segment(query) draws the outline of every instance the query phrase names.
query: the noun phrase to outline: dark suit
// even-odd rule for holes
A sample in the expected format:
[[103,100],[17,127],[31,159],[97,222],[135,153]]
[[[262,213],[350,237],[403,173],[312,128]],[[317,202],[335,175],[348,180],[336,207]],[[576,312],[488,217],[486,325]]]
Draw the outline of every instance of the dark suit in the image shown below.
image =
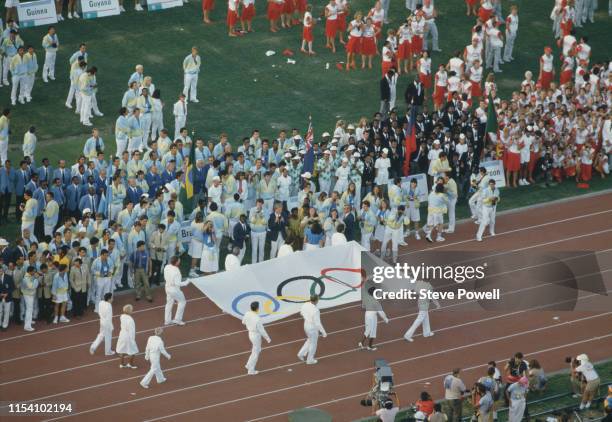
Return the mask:
[[280,213],[280,218],[278,222],[276,220],[276,214],[272,213],[269,218],[268,224],[270,240],[274,242],[278,240],[279,232],[284,239],[285,237],[285,230],[287,226],[287,217],[285,213]]
[[126,189],[126,197],[128,201],[134,204],[138,204],[143,193],[141,188],[137,186],[133,187],[128,186]]
[[345,225],[345,229],[344,234],[348,242],[349,241],[355,240],[355,217],[352,212],[347,215],[343,216],[343,224]]
[[244,226],[240,221],[234,226],[233,233],[233,245],[239,248],[242,249],[246,246],[246,241],[250,235],[251,230],[249,225],[245,221]]
[[417,112],[419,112],[423,104],[424,100],[424,89],[423,85],[419,82],[414,82],[407,86],[405,93],[405,100],[407,105],[413,105],[417,107]]

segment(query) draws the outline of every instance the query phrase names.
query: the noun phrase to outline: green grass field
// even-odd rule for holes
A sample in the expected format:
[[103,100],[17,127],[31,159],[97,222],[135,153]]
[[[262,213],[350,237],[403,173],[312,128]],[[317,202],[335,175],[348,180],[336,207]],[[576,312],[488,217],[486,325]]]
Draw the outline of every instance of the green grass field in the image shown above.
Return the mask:
[[[343,51],[333,54],[324,48],[323,22],[315,28],[315,58],[300,55],[301,26],[271,34],[265,16],[265,2],[258,0],[258,15],[254,23],[254,33],[238,38],[228,38],[225,23],[226,3],[219,0],[212,15],[214,25],[203,25],[201,21],[201,2],[192,0],[183,7],[157,12],[134,12],[130,1],[128,11],[120,16],[90,20],[67,20],[57,25],[61,47],[57,59],[56,81],[45,85],[38,76],[31,103],[13,107],[9,158],[19,161],[23,136],[29,126],[36,125],[39,142],[36,153],[37,160],[47,156],[54,166],[60,157],[72,162],[81,150],[91,130],[79,124],[78,116],[64,106],[69,85],[67,60],[82,41],[88,44],[91,64],[98,67],[99,105],[105,116],[92,119],[107,143],[107,152],[114,152],[114,123],[128,79],[137,64],[144,64],[146,75],[151,75],[166,104],[165,124],[173,129],[172,106],[182,87],[182,61],[193,45],[200,47],[203,64],[199,85],[200,104],[190,105],[187,127],[206,139],[215,139],[224,130],[235,143],[254,128],[261,129],[263,137],[274,137],[281,128],[299,127],[305,132],[308,115],[312,115],[316,135],[331,130],[339,117],[354,122],[362,116],[370,116],[378,109],[380,68],[378,59],[374,69],[347,73],[338,71],[335,64],[346,59]],[[525,69],[537,70],[538,59],[544,45],[553,45],[549,2],[519,0],[520,25],[513,63],[503,66],[504,73],[497,75],[497,82],[503,96],[507,96],[520,85]],[[469,31],[474,19],[466,17],[464,0],[437,1],[440,12],[438,23],[442,53],[433,54],[433,65],[447,61],[454,51],[461,49],[469,42]],[[596,15],[596,24],[587,24],[582,32],[590,35],[594,61],[608,59],[612,24],[602,3]],[[40,68],[45,58],[40,44],[46,27],[23,29],[21,38],[37,47]],[[403,1],[393,0],[391,6],[391,23],[396,28],[406,15]],[[352,10],[368,10],[373,4],[372,0],[351,1]],[[0,107],[9,106],[10,89],[3,86],[0,90]],[[286,47],[296,51],[296,64],[292,65],[280,54]],[[544,200],[570,194],[565,187],[560,194],[553,187],[544,196]],[[402,99],[404,88],[413,76],[401,76],[397,96]],[[508,201],[508,206],[516,206],[533,200],[517,196],[517,202]],[[314,16],[322,13],[325,1],[315,3]],[[509,11],[510,1],[504,1],[504,15]],[[270,58],[265,55],[268,49],[278,53]],[[398,104],[403,114],[404,108],[401,99]],[[540,196],[545,191],[539,190],[534,195]]]

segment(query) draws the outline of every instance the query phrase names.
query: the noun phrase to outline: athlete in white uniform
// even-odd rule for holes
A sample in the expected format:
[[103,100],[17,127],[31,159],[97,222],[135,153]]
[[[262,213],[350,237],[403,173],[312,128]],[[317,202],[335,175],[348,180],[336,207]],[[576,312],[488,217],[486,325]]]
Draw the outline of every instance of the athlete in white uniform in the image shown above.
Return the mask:
[[111,347],[113,326],[112,319],[112,305],[113,297],[112,293],[106,293],[103,300],[101,300],[98,306],[98,313],[100,320],[100,331],[96,338],[90,347],[90,354],[94,354],[98,346],[104,341],[105,345],[105,355],[110,356],[115,354]]
[[[174,256],[170,259],[170,263],[164,267],[165,291],[166,291],[167,301],[165,307],[165,318],[164,322],[166,326],[172,323],[179,325],[186,325],[182,320],[186,304],[186,299],[180,288],[189,284],[189,280],[183,282],[179,267],[180,265],[180,259],[178,256]],[[174,302],[177,302],[177,308],[174,319],[171,318]]]
[[140,383],[141,386],[146,389],[149,388],[149,383],[155,375],[158,385],[166,381],[166,379],[163,374],[160,364],[161,355],[163,355],[169,360],[171,359],[171,355],[166,351],[161,335],[164,330],[160,327],[156,327],[154,333],[154,335],[149,337],[146,347],[145,354],[145,360],[150,361],[150,369]]
[[408,341],[413,343],[413,336],[418,327],[421,325],[423,326],[423,337],[430,337],[434,335],[430,328],[429,315],[428,311],[430,301],[434,303],[439,310],[440,306],[439,302],[435,299],[421,298],[421,294],[425,295],[433,290],[432,286],[430,283],[423,281],[417,281],[414,285],[413,289],[415,290],[418,300],[418,307],[419,311],[417,317],[410,328],[407,331],[403,337]]
[[261,350],[261,341],[263,336],[269,344],[271,340],[264,327],[258,314],[259,310],[259,302],[256,301],[251,303],[250,307],[250,311],[246,312],[242,320],[242,324],[245,325],[248,331],[248,337],[252,344],[252,350],[249,358],[245,366],[249,375],[255,375],[259,373],[255,369]]
[[303,304],[300,312],[304,320],[304,329],[307,338],[306,341],[298,353],[298,358],[303,361],[306,359],[306,364],[316,364],[318,360],[314,359],[317,347],[319,332],[324,339],[327,335],[327,334],[320,320],[320,312],[316,305],[317,305],[319,298],[316,294],[310,297],[310,301]]

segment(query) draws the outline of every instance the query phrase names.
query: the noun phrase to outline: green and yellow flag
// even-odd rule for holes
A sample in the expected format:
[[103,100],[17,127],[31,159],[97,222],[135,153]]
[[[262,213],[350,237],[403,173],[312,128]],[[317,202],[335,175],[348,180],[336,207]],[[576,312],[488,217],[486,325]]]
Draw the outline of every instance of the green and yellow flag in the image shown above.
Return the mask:
[[192,145],[190,148],[189,156],[186,164],[184,165],[183,188],[181,191],[180,199],[183,206],[185,215],[190,214],[193,209],[193,201],[192,199],[194,195],[193,176],[193,169],[195,165],[195,147]]

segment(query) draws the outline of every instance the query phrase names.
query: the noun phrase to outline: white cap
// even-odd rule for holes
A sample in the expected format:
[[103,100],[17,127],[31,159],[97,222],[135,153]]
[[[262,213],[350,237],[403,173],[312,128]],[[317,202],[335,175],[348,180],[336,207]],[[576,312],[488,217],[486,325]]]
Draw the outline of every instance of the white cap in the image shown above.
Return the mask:
[[356,127],[352,124],[349,124],[347,128],[349,130],[354,130],[355,128]]
[[286,158],[290,158],[292,156],[291,153],[287,152],[284,154],[285,159]]
[[343,159],[342,157],[342,162],[345,163],[343,162],[348,162],[348,158],[344,157]]
[[221,180],[219,176],[214,176],[212,179],[212,181],[219,181]]
[[353,145],[349,145],[347,148],[348,151],[351,151],[355,149],[355,146]]
[[387,154],[388,154],[388,149],[387,148],[383,148],[382,151],[382,153]]
[[148,193],[144,193],[141,195],[141,199],[144,198],[149,198],[149,197]]
[[7,240],[3,238],[0,238],[0,246],[8,246],[9,244]]
[[91,213],[91,209],[90,208],[86,208],[83,210],[83,214]]
[[321,136],[324,137],[330,137],[331,135],[327,132],[323,132]]
[[533,131],[533,126],[529,125],[526,127],[527,131]]
[[313,175],[309,172],[304,172],[306,173],[302,174],[302,177],[306,179],[310,179],[312,176]]
[[362,157],[360,156],[362,155],[358,152],[355,152],[353,155],[353,157],[358,158]]
[[327,149],[322,153],[325,154],[331,154],[331,151],[328,149]]
[[585,354],[581,354],[577,356],[577,360],[581,362],[582,363],[589,362],[589,359],[587,355]]
[[337,138],[333,138],[331,142],[333,144],[334,144],[338,143],[338,139]]
[[295,135],[294,137],[293,135],[293,140],[301,140],[301,136],[297,135]]
[[440,145],[440,141],[437,139],[433,141],[433,144],[436,145]]
[[332,151],[336,151],[337,149],[338,148],[334,145],[329,149]]

